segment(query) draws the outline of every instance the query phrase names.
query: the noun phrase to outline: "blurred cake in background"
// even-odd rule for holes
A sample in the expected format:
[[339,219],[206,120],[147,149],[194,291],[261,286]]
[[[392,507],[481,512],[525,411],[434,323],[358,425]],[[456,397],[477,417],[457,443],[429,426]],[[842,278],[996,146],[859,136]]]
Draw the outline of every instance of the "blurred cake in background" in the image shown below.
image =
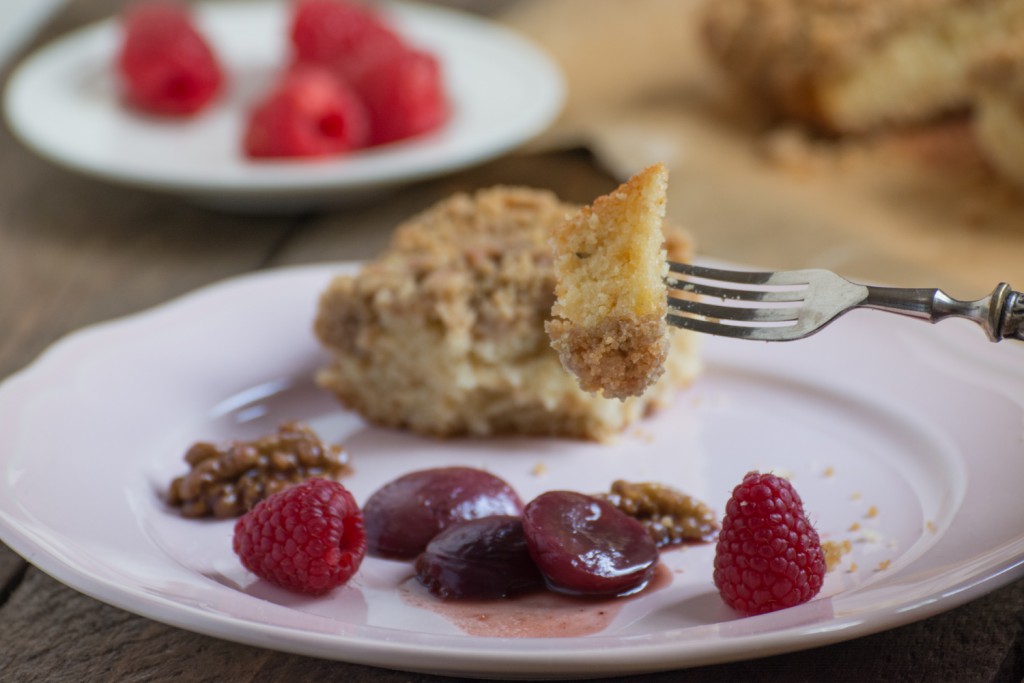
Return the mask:
[[991,163],[1008,178],[1024,190],[1024,34],[1015,40],[1008,41],[991,52],[987,59],[972,72],[976,93],[976,103],[973,128],[979,146]]
[[[578,210],[545,190],[497,187],[451,197],[399,225],[387,250],[353,276],[339,276],[332,281],[320,299],[314,331],[331,356],[330,364],[318,374],[319,383],[371,423],[439,436],[516,434],[561,436],[605,440],[667,402],[696,376],[699,365],[693,334],[674,329],[663,376],[642,395],[621,401],[584,391],[561,364],[545,330],[555,298],[555,275],[550,240],[555,228]],[[683,261],[689,256],[689,242],[675,230],[666,239],[669,257]]]
[[970,105],[970,73],[996,43],[1024,35],[1024,1],[1015,0],[714,0],[706,3],[703,32],[711,54],[742,85],[782,115],[800,120],[819,130],[832,133],[864,132],[881,126],[918,122]]

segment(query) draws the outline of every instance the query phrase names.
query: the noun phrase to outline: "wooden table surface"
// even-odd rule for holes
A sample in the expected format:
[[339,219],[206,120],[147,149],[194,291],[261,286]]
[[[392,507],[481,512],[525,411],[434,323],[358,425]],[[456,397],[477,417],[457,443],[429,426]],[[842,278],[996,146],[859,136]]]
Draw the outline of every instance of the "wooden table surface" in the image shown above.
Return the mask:
[[[548,187],[571,201],[585,202],[615,186],[584,151],[510,156],[458,174],[408,187],[376,204],[299,215],[247,217],[206,210],[169,197],[104,184],[66,172],[30,154],[4,129],[0,129],[0,366],[0,380],[23,367],[57,339],[81,326],[134,313],[221,278],[284,264],[367,258],[378,252],[397,221],[456,191],[503,183]],[[448,680],[444,678],[308,658],[245,646],[170,627],[100,603],[58,583],[0,544],[0,681],[150,681],[175,680],[244,681],[337,680],[375,682]],[[767,681],[1020,681],[1024,675],[1024,580],[932,619],[837,645],[770,658],[631,678],[646,681],[762,680]],[[50,22],[40,40],[115,11],[119,1],[73,3]]]

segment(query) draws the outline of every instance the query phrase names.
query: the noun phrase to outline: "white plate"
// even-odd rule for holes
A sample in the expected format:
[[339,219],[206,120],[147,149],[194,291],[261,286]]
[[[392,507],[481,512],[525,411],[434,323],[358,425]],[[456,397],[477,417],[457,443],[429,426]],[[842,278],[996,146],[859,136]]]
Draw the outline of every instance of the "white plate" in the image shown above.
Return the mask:
[[439,130],[420,137],[358,152],[333,161],[247,161],[240,148],[246,110],[268,87],[287,58],[288,3],[240,2],[198,6],[196,19],[222,59],[228,75],[227,92],[214,106],[191,121],[170,121],[137,114],[121,104],[111,68],[121,34],[114,19],[77,30],[36,52],[15,70],[5,92],[5,113],[10,127],[27,146],[64,167],[113,182],[183,195],[206,202],[253,206],[347,200],[376,190],[458,169],[500,155],[543,130],[559,113],[565,92],[561,73],[551,60],[529,41],[494,23],[465,14],[434,7],[395,3],[381,8],[409,41],[433,52],[440,59],[452,105],[451,119]]
[[[324,361],[309,329],[317,296],[332,275],[352,265],[318,265],[270,271],[223,282],[146,313],[74,333],[0,386],[0,538],[56,579],[112,605],[184,628],[258,646],[385,667],[474,676],[554,677],[625,674],[746,658],[817,646],[889,628],[954,607],[1021,576],[1024,539],[1022,408],[1024,347],[990,344],[978,330],[950,322],[935,327],[875,312],[855,312],[811,339],[787,345],[707,338],[706,374],[670,408],[608,445],[544,439],[434,440],[368,427],[311,384],[310,373]],[[485,467],[508,479],[525,499],[550,488],[603,491],[614,478],[666,481],[722,510],[730,490],[750,468],[774,469],[789,473],[825,539],[853,541],[853,550],[827,578],[821,595],[805,605],[759,617],[739,618],[722,604],[711,582],[712,545],[664,553],[667,585],[632,599],[606,603],[599,631],[561,637],[492,637],[464,632],[451,617],[404,597],[399,587],[411,574],[408,563],[368,559],[350,584],[321,599],[296,596],[256,580],[241,567],[230,550],[231,521],[187,521],[165,508],[159,495],[173,475],[183,472],[182,453],[196,439],[247,438],[272,430],[284,418],[307,419],[326,439],[346,444],[356,469],[345,482],[361,502],[382,483],[405,471],[452,463]],[[593,611],[587,620],[574,613],[567,621],[581,628],[595,624]],[[489,621],[462,620],[472,630],[503,621],[499,614]]]

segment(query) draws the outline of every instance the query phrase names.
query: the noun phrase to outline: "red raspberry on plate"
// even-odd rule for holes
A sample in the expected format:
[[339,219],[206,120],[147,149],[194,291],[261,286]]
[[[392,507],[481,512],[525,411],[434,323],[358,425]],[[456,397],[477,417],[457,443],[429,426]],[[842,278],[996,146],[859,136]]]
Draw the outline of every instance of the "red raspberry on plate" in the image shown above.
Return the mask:
[[294,6],[290,36],[296,61],[300,63],[310,63],[344,71],[345,62],[361,55],[376,54],[402,48],[402,39],[372,10],[357,3],[340,0],[299,0]]
[[367,57],[352,64],[349,69],[349,76],[355,90],[366,106],[370,117],[371,144],[375,145],[403,139],[424,133],[439,127],[447,118],[449,109],[439,62],[433,55],[419,50],[406,48]]
[[746,615],[760,614],[796,605],[808,601],[820,591],[826,569],[824,556],[818,534],[806,517],[801,499],[789,481],[769,473],[749,472],[734,490],[728,503],[717,543],[714,564],[714,582],[724,600],[729,606]]
[[155,114],[185,116],[198,112],[210,102],[222,87],[223,75],[218,59],[183,7],[167,2],[142,2],[127,9],[122,16],[123,39],[117,61],[118,71],[127,101],[141,110]]
[[364,146],[368,137],[368,123],[366,111],[356,95],[342,82],[333,77],[327,70],[316,67],[304,66],[289,70],[275,89],[253,109],[248,119],[244,141],[244,149],[247,156],[254,158],[317,157],[336,155]]
[[244,566],[262,578],[282,587],[311,594],[322,594],[348,581],[357,571],[366,553],[366,543],[362,515],[351,493],[339,483],[323,479],[312,479],[262,500],[238,520],[234,529],[233,548]]

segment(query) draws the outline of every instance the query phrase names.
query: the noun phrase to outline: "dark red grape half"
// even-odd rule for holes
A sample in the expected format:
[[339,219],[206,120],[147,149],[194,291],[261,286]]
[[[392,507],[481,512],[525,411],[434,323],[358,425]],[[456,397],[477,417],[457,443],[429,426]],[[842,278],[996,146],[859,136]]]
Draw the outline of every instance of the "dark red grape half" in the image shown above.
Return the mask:
[[540,495],[527,505],[523,514],[523,525],[530,553],[552,590],[577,595],[623,595],[642,589],[651,577],[659,557],[657,548],[644,527],[637,521],[605,501],[579,493],[567,491],[552,491]]
[[494,516],[456,523],[448,527],[432,539],[416,562],[417,578],[435,597],[463,599],[490,599],[507,597],[544,586],[544,580],[529,553],[521,521],[517,516]]
[[511,486],[501,479],[485,471],[467,467],[447,467],[412,472],[385,485],[372,494],[363,507],[363,512],[369,552],[380,557],[411,558],[422,552],[430,540],[442,530],[454,522],[498,515],[518,516],[522,511],[522,502]]

